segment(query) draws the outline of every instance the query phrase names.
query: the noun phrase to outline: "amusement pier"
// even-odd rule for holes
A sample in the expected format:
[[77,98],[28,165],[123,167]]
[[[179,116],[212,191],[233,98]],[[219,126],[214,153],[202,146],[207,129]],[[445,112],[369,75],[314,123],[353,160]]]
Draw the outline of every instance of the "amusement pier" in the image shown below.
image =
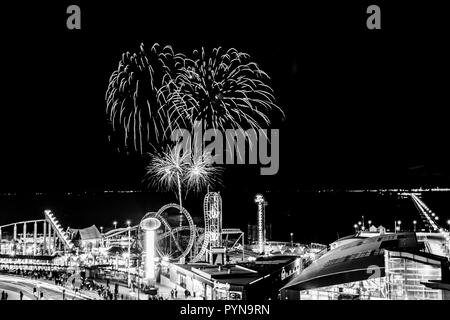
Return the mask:
[[412,201],[417,209],[417,220],[413,220],[410,228],[405,228],[401,220],[395,221],[393,229],[373,225],[371,221],[362,219],[354,225],[354,233],[328,244],[311,243],[305,244],[294,242],[292,232],[290,242],[272,241],[269,236],[265,213],[267,202],[261,193],[254,196],[254,222],[246,231],[223,225],[222,198],[219,192],[207,192],[203,202],[203,220],[196,223],[186,208],[174,203],[164,205],[156,211],[145,213],[137,225],[128,220],[125,226],[118,226],[116,221],[109,230],[93,225],[78,229],[63,226],[58,219],[58,213],[46,208],[38,219],[15,222],[0,226],[0,289],[3,299],[40,300],[87,299],[126,300],[175,300],[183,299],[206,300],[450,300],[450,237],[449,233],[450,221],[442,221],[423,201],[420,192],[404,192],[399,195]]

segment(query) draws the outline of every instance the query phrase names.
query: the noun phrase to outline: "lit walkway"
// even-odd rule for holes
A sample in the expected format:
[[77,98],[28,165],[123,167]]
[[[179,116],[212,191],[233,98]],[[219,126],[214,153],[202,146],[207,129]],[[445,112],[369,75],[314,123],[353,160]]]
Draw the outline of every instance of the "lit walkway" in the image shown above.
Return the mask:
[[[133,293],[130,288],[123,284],[119,283],[118,290],[119,292],[118,299],[122,301],[122,295],[124,300],[137,300],[139,296],[139,300],[148,300],[149,296],[141,291],[138,293],[137,287]],[[178,288],[177,298],[171,298],[171,290],[174,288],[168,286],[157,283],[156,286],[158,289],[158,296],[162,296],[164,300],[185,300],[184,289]],[[97,291],[82,290],[81,293],[90,297],[93,299],[101,299],[99,296]],[[109,286],[110,290],[114,291],[116,281],[111,280]],[[99,280],[95,279],[95,282],[106,287],[106,280]],[[191,296],[186,300],[200,300],[200,298],[195,298]]]
[[[0,291],[8,292],[8,300],[20,300],[19,293],[21,290],[24,294],[24,300],[35,300],[33,289],[39,286],[44,293],[44,300],[62,300],[64,290],[65,290],[65,300],[104,300],[98,294],[97,290],[79,290],[77,294],[72,288],[71,283],[64,286],[55,285],[54,281],[41,279],[37,280],[28,278],[10,275],[0,275]],[[201,300],[202,298],[190,296],[185,299],[184,289],[178,286],[177,298],[171,298],[171,290],[174,288],[165,285],[157,284],[158,292],[158,296],[162,296],[164,300]],[[141,291],[138,293],[136,288],[134,293],[126,285],[119,284],[118,288],[119,292],[118,299],[131,300],[144,300],[148,300],[149,296]],[[106,281],[100,280],[95,280],[95,282],[106,287]],[[115,282],[110,280],[110,290],[114,292]]]
[[[44,300],[61,300],[62,298],[64,288],[60,286],[55,285],[51,281],[45,280],[37,280],[28,278],[9,275],[0,275],[0,290],[3,288],[9,291],[15,292],[17,293],[17,301],[19,298],[18,294],[21,290],[24,294],[24,298],[31,299],[37,299],[34,295],[34,288],[39,288],[39,290],[43,292],[44,296],[43,297]],[[65,293],[66,299],[85,300],[90,298],[83,294],[76,294],[75,291],[65,288]],[[7,298],[10,299],[14,298],[16,299],[15,295]]]

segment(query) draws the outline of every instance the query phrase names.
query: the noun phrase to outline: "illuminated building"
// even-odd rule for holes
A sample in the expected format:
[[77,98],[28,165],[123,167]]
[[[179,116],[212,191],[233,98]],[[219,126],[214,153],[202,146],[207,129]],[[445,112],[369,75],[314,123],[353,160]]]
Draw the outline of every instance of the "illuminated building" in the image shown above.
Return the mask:
[[[257,244],[258,242],[258,224],[248,224],[247,227],[247,243],[252,244]],[[266,222],[265,224],[265,228],[266,242],[271,240],[272,238],[272,224]]]
[[189,264],[170,264],[161,277],[161,283],[167,286],[172,287],[176,286],[179,289],[188,290],[196,298],[208,300],[259,300],[278,299],[279,289],[295,276],[299,274],[302,269],[302,264],[301,259],[295,256],[286,256],[281,255],[277,256],[254,258],[251,262],[234,264],[222,266],[213,266],[205,263]]
[[329,299],[354,299],[433,300],[450,299],[450,291],[433,288],[432,283],[448,283],[450,279],[449,262],[448,257],[440,255],[440,245],[445,239],[436,233],[421,234],[409,233],[381,234],[377,233],[371,235],[367,233],[341,239],[330,246],[331,249],[324,253],[300,274],[282,289],[291,299],[310,299],[314,300]]
[[99,248],[101,241],[102,236],[97,227],[94,225],[88,228],[80,229],[68,229],[69,236],[71,240],[78,249],[85,252],[90,252],[94,250]]

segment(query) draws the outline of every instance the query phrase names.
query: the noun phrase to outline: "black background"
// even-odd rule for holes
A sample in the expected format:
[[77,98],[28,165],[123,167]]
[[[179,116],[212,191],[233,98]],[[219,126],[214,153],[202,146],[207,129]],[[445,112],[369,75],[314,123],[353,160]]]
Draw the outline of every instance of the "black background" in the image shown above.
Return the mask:
[[[189,51],[195,48],[216,46],[235,47],[250,54],[271,77],[278,103],[286,113],[286,121],[275,120],[274,126],[280,127],[280,170],[276,176],[259,176],[259,169],[235,166],[226,169],[222,191],[229,221],[232,225],[245,213],[249,222],[254,216],[252,197],[257,192],[264,192],[269,199],[268,215],[282,227],[295,223],[314,224],[337,216],[344,217],[339,227],[331,220],[327,237],[335,238],[336,229],[350,230],[355,218],[371,207],[347,209],[347,203],[314,212],[314,219],[309,216],[323,199],[302,202],[299,193],[322,188],[366,188],[410,186],[448,186],[450,181],[448,146],[448,99],[449,77],[448,20],[445,9],[437,3],[402,1],[391,3],[376,1],[382,9],[382,30],[367,30],[366,25],[366,7],[373,2],[355,1],[303,2],[219,1],[160,2],[152,1],[101,2],[95,1],[32,1],[2,5],[2,70],[0,126],[1,163],[0,170],[0,191],[18,193],[18,198],[4,200],[2,220],[13,220],[19,215],[36,215],[47,205],[56,206],[71,224],[106,224],[117,216],[124,221],[130,214],[135,221],[145,210],[156,209],[163,201],[158,195],[150,194],[148,200],[127,199],[137,208],[109,214],[108,199],[100,201],[105,207],[84,205],[77,210],[58,196],[37,200],[30,194],[36,192],[55,194],[71,191],[93,193],[105,190],[147,190],[142,181],[146,160],[132,154],[119,153],[108,141],[104,97],[110,74],[116,67],[122,52],[136,50],[141,42],[169,44],[179,51]],[[77,3],[81,8],[82,30],[66,29],[66,7]],[[201,215],[200,196],[191,199],[191,209]],[[306,230],[302,240],[321,240],[319,236]]]

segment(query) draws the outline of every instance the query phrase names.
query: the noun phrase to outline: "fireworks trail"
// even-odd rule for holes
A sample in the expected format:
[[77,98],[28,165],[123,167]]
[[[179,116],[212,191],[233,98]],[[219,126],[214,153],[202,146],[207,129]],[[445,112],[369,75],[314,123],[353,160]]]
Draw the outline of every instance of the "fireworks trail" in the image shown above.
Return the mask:
[[185,196],[190,191],[199,192],[208,186],[213,186],[222,183],[218,177],[221,173],[221,169],[213,166],[213,158],[210,153],[204,152],[198,155],[194,155],[189,151],[182,150],[181,145],[176,146],[158,154],[152,155],[150,162],[146,169],[146,179],[150,180],[150,185],[162,190],[173,191],[177,191],[181,209],[182,207],[182,189],[185,188]]
[[142,43],[137,53],[126,52],[122,56],[117,68],[111,75],[105,98],[107,107],[106,111],[114,132],[122,137],[126,148],[132,148],[142,154],[148,152],[148,147],[153,147],[153,151],[169,150],[151,154],[152,159],[147,169],[147,178],[151,178],[156,187],[168,190],[177,190],[181,205],[181,189],[186,186],[186,193],[190,190],[198,191],[208,185],[215,183],[220,170],[214,167],[211,155],[203,153],[197,160],[191,154],[182,154],[177,148],[169,149],[175,143],[169,139],[175,129],[185,128],[192,133],[199,122],[203,130],[212,129],[224,132],[228,129],[240,131],[247,137],[249,129],[258,130],[270,125],[270,115],[274,112],[284,114],[280,107],[276,105],[272,88],[268,84],[270,78],[247,54],[232,48],[227,50],[219,47],[211,50],[195,50],[191,58],[173,51],[172,47],[155,44],[147,51]]
[[188,154],[185,152],[178,145],[171,149],[170,146],[167,151],[152,156],[150,163],[147,168],[147,172],[146,177],[151,181],[153,185],[160,189],[167,190],[178,190],[178,196],[180,207],[180,216],[183,210],[182,203],[182,188],[183,176],[185,172],[188,158]]
[[219,176],[222,172],[221,168],[213,166],[214,160],[210,152],[204,152],[197,156],[193,156],[191,160],[192,162],[190,165],[186,167],[186,173],[184,179],[186,186],[187,193],[191,189],[195,192],[199,192],[209,186],[213,186],[221,183]]
[[189,157],[187,152],[184,152],[178,145],[173,148],[168,148],[167,151],[152,155],[150,162],[146,169],[146,176],[150,181],[153,186],[161,190],[173,191],[181,188],[181,184],[187,168]]
[[171,123],[183,123],[187,122],[192,126],[197,121],[202,121],[206,126],[223,131],[227,129],[260,129],[262,125],[270,125],[269,113],[273,110],[278,110],[284,115],[281,109],[276,105],[272,89],[267,83],[269,76],[250,60],[250,56],[235,49],[227,49],[217,48],[208,53],[203,47],[200,51],[194,50],[192,59],[187,58],[176,76],[166,83],[162,90],[167,106],[167,114]]
[[143,154],[149,145],[162,143],[168,137],[164,134],[174,129],[168,119],[163,107],[166,103],[164,97],[160,93],[160,89],[166,82],[170,82],[172,78],[176,76],[177,72],[184,64],[185,60],[183,55],[174,53],[173,49],[169,46],[162,48],[156,43],[147,51],[142,43],[139,52],[135,53],[125,52],[122,56],[117,68],[110,77],[108,87],[105,98],[107,106],[106,111],[114,132],[122,135],[125,147],[130,147]]

